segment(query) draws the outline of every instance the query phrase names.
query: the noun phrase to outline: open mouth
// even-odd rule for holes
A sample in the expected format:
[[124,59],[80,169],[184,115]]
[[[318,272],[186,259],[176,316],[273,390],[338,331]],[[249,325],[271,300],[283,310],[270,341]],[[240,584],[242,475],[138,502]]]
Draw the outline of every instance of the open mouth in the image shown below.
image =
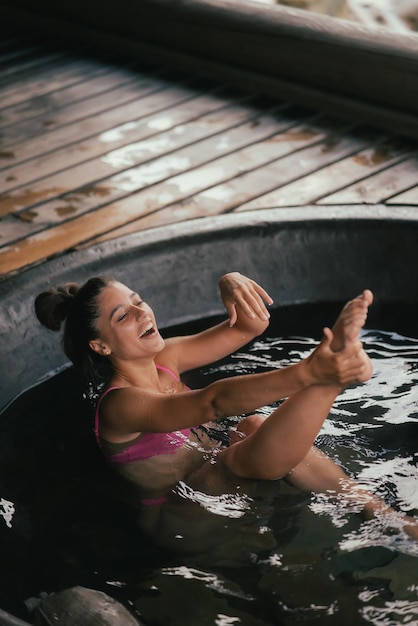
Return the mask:
[[146,328],[145,328],[141,334],[139,334],[139,339],[150,336],[156,332],[154,327],[153,327],[152,323],[149,323]]

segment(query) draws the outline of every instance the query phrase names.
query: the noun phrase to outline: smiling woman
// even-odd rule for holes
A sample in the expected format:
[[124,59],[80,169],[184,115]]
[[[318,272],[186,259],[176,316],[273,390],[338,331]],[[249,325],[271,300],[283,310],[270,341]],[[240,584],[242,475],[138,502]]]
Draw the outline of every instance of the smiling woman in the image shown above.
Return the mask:
[[98,306],[101,312],[100,316],[95,323],[99,336],[89,341],[89,347],[100,356],[112,356],[113,360],[120,354],[125,358],[135,358],[138,348],[148,349],[147,343],[152,339],[157,340],[157,345],[152,344],[152,349],[159,348],[163,347],[163,340],[157,329],[154,315],[151,309],[140,297],[138,293],[132,291],[124,285],[115,281],[109,281],[109,288],[112,284],[112,289],[108,289],[98,297]]
[[[102,363],[111,366],[96,408],[95,431],[97,443],[112,466],[139,488],[143,509],[140,519],[142,529],[163,546],[172,548],[178,541],[178,506],[184,484],[218,497],[232,481],[252,494],[252,481],[283,479],[301,490],[334,492],[360,504],[366,517],[393,512],[383,502],[362,490],[333,461],[312,446],[336,398],[346,386],[368,380],[371,375],[371,363],[358,338],[374,296],[368,289],[346,304],[332,328],[324,328],[323,339],[310,355],[296,364],[262,373],[219,380],[192,392],[180,379],[181,374],[224,358],[266,331],[270,315],[265,305],[273,302],[267,292],[254,281],[236,271],[223,275],[219,282],[220,294],[229,318],[199,333],[162,339],[153,311],[129,286],[108,277],[94,277],[79,288],[72,284],[38,294],[35,304],[38,319],[48,327],[56,330],[64,319],[64,351],[97,387]],[[187,549],[202,541],[201,528],[187,531]],[[268,417],[253,413],[261,406],[285,399]],[[412,518],[404,517],[402,523],[407,533],[418,539],[418,526]],[[240,416],[234,428],[220,425],[218,420]]]

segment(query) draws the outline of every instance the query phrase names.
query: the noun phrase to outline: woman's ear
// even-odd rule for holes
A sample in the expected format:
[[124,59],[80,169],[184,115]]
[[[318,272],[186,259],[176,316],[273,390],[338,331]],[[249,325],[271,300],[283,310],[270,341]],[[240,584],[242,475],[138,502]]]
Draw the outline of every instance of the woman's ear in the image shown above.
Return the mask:
[[90,347],[93,351],[102,356],[109,356],[111,352],[109,348],[102,341],[98,339],[97,339],[89,341],[89,345]]

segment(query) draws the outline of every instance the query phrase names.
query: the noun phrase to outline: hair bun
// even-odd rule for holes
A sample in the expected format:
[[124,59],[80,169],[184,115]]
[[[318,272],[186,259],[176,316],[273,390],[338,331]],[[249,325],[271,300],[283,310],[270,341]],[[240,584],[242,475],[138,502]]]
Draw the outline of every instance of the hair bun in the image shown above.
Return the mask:
[[78,283],[66,283],[53,289],[40,293],[35,300],[35,309],[36,315],[41,324],[53,331],[59,331],[61,327],[62,322],[67,318],[69,310],[76,295],[79,289]]

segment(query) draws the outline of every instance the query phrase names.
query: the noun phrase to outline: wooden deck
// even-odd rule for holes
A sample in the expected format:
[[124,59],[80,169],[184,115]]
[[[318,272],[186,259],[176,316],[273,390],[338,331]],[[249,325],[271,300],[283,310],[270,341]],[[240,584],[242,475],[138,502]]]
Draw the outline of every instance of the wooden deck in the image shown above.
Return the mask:
[[349,120],[292,104],[271,99],[174,72],[164,67],[150,67],[119,58],[93,56],[91,49],[68,49],[7,30],[0,39],[0,280],[62,253],[137,231],[196,218],[257,209],[309,206],[330,205],[341,207],[361,204],[366,214],[371,205],[389,204],[395,213],[403,206],[418,206],[418,142]]

